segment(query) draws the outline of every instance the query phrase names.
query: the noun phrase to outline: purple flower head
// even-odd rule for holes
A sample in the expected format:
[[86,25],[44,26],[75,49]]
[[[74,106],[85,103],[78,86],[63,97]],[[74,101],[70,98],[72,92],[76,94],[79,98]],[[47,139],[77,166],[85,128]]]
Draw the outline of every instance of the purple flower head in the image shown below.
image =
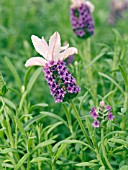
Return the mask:
[[83,38],[87,38],[93,35],[94,33],[94,23],[93,19],[91,15],[92,9],[91,11],[92,5],[91,7],[89,2],[89,4],[86,2],[82,1],[78,3],[74,1],[73,3],[75,3],[71,6],[70,11],[70,18],[72,26],[72,28],[74,32],[78,37]]
[[108,112],[108,117],[107,115],[108,120],[112,120],[111,121],[114,119],[114,115],[110,112]]
[[[80,90],[80,87],[76,85],[76,81],[74,77],[69,73],[65,65],[65,62],[59,60],[55,65],[55,63],[50,61],[50,65],[48,62],[48,65],[44,68],[43,72],[44,70],[45,77],[49,86],[50,90],[50,92],[53,96],[55,100],[57,103],[72,99],[73,98],[77,95]],[[49,64],[49,68],[48,66]],[[73,80],[75,81],[72,81]]]
[[93,127],[98,128],[100,125],[98,120],[95,120],[92,124]]
[[[56,32],[50,37],[49,42],[49,44],[47,44],[47,43],[43,37],[41,39],[34,35],[32,35],[32,42],[36,50],[39,54],[43,56],[44,57],[33,57],[27,60],[25,64],[26,67],[35,66],[35,65],[43,67],[43,71],[47,82],[49,86],[51,94],[52,94],[56,102],[62,102],[67,101],[74,98],[78,93],[80,90],[80,89],[76,84],[75,79],[68,71],[65,64],[64,60],[70,56],[78,53],[77,49],[74,47],[67,48],[70,46],[68,45],[64,45],[66,46],[61,47],[61,43],[60,34],[57,32]],[[72,90],[73,88],[72,94],[69,90],[68,92],[68,84],[71,84]]]

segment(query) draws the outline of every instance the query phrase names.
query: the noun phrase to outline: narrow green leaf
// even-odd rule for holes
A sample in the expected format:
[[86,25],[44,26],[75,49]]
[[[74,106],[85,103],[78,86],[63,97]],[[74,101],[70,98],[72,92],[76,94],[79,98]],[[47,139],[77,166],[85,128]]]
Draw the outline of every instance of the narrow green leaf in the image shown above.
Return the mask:
[[106,78],[112,82],[114,85],[115,83],[115,85],[123,94],[125,96],[124,90],[122,88],[118,83],[109,76],[103,73],[99,72],[98,74]]
[[100,170],[105,170],[105,167],[103,166],[98,169]]
[[46,116],[48,116],[56,119],[63,122],[63,125],[64,123],[67,128],[68,126],[68,125],[66,121],[59,116],[55,114],[48,112],[39,112],[42,114]]
[[89,167],[93,167],[97,165],[98,164],[87,162],[82,162],[77,164],[74,166],[84,167],[88,166]]
[[89,64],[90,65],[87,65],[86,69],[91,66],[102,57],[104,56],[105,52],[104,52],[102,53],[101,53],[94,58]]
[[17,170],[18,170],[23,163],[27,160],[30,155],[29,153],[26,153],[19,161],[16,165],[14,169]]
[[58,122],[54,124],[47,130],[46,136],[48,136],[51,132],[52,131],[57,127],[62,124],[64,124],[62,122]]
[[25,90],[27,89],[27,85],[30,74],[33,68],[34,67],[30,67],[30,69],[29,67],[26,73],[24,78],[24,82]]
[[31,163],[36,162],[37,162],[50,161],[50,159],[45,157],[38,157],[34,158],[30,161]]
[[[14,103],[8,99],[6,98],[4,98],[5,103],[13,109],[16,110],[16,107]],[[0,100],[2,100],[2,97],[0,95]]]
[[2,167],[13,168],[14,170],[14,166],[10,164],[6,163],[2,163]]
[[94,151],[94,149],[89,145],[81,141],[77,140],[63,140],[54,145],[54,147],[52,149],[53,152],[56,152],[58,148],[61,144],[66,144],[66,143],[70,144],[75,143],[76,145],[76,143],[86,146],[92,150]]
[[118,170],[128,170],[128,166],[127,165],[125,165],[123,166]]
[[37,104],[36,104],[30,107],[28,111],[28,113],[30,113],[35,109],[39,107],[47,107],[49,105],[45,103],[39,103]]
[[110,141],[114,143],[118,143],[124,145],[128,145],[128,141],[126,141],[122,139],[117,139],[114,138],[107,140]]
[[33,151],[37,151],[36,150],[45,146],[47,146],[52,144],[56,142],[55,140],[49,140],[45,141],[41,143],[39,143],[34,149],[33,147]]
[[26,133],[23,127],[23,125],[19,119],[15,116],[15,118],[14,116],[15,122],[21,133],[24,139],[25,141],[26,139]]
[[111,131],[113,132],[109,132],[104,138],[105,138],[111,135],[116,134],[125,134],[127,132],[123,131]]
[[20,90],[21,90],[22,84],[21,80],[14,66],[10,60],[8,59],[10,58],[5,57],[5,61],[7,66],[8,66],[9,69],[12,73],[18,85]]
[[128,78],[127,71],[124,69],[126,68],[124,68],[120,65],[119,64],[119,68],[124,80],[125,84],[125,86],[128,86]]
[[25,98],[27,95],[27,91],[25,91],[25,92],[22,96],[21,101],[20,99],[19,110],[21,110],[24,103]]
[[24,129],[26,129],[32,124],[37,121],[37,120],[42,119],[47,116],[44,116],[46,115],[40,114],[32,118],[27,122],[23,125]]
[[5,154],[11,152],[19,152],[15,149],[11,148],[6,148],[0,151],[1,154]]
[[38,68],[33,74],[30,79],[27,86],[27,91],[30,92],[33,86],[36,81],[42,70],[42,68]]

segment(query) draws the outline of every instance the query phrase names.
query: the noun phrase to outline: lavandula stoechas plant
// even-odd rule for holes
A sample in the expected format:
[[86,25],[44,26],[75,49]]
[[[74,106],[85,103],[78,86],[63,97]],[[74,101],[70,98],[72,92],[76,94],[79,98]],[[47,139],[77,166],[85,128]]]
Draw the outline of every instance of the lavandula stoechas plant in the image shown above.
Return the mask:
[[33,57],[28,60],[27,61],[25,65],[27,67],[35,65],[41,66],[43,67],[43,71],[45,75],[45,77],[50,89],[50,93],[52,94],[54,98],[56,103],[67,101],[74,98],[78,93],[80,91],[80,87],[76,85],[76,81],[74,77],[69,73],[63,60],[74,54],[77,54],[77,49],[74,47],[72,47],[68,48],[69,45],[67,45],[63,47],[61,47],[60,38],[60,36],[58,32],[55,32],[50,38],[49,42],[49,46],[43,37],[41,39],[36,36],[32,35],[32,41],[35,48],[38,53],[44,57],[45,58],[37,57]]
[[91,110],[90,113],[94,120],[93,124],[91,125],[96,128],[103,126],[105,122],[106,123],[109,119],[111,122],[114,118],[114,117],[112,113],[112,109],[110,105],[105,105],[104,101],[101,101],[100,104],[100,106],[96,108],[94,106]]
[[70,18],[72,26],[72,28],[75,34],[79,37],[83,38],[87,38],[93,35],[94,33],[94,23],[91,13],[93,12],[94,8],[94,7],[91,3],[91,2],[83,0],[72,0],[72,4],[70,8]]

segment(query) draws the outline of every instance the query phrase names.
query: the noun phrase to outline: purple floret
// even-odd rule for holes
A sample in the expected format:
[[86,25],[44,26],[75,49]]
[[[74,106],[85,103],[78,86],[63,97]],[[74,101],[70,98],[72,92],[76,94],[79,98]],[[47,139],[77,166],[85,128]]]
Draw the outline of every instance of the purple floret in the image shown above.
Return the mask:
[[95,120],[92,125],[93,127],[97,128],[101,125],[99,125],[99,121],[97,120]]

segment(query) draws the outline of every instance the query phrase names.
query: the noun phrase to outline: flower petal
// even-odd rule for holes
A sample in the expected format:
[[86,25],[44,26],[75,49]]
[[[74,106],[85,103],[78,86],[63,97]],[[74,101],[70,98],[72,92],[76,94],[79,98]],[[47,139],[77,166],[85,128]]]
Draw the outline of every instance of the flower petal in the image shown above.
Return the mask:
[[89,1],[87,1],[85,2],[87,6],[88,6],[91,13],[93,13],[94,9],[95,9],[95,6]]
[[71,47],[67,49],[63,52],[61,53],[60,54],[59,59],[62,60],[63,60],[74,54],[77,54],[78,52],[78,51],[75,47]]
[[52,60],[56,62],[58,61],[58,58],[60,50],[61,45],[60,40],[60,36],[58,32],[56,32],[50,37],[49,42],[49,50],[51,57],[52,55]]
[[62,47],[60,47],[60,51],[62,51],[66,50],[69,46],[69,44],[66,45]]
[[74,8],[78,8],[80,5],[85,3],[85,0],[71,0],[72,2],[72,3],[71,7]]
[[46,60],[41,57],[33,57],[29,59],[28,59],[25,64],[25,67],[36,66],[46,66],[44,65],[48,62]]
[[37,52],[41,55],[47,60],[48,54],[48,47],[47,43],[43,37],[41,38],[43,39],[41,39],[34,35],[31,36],[32,42]]

